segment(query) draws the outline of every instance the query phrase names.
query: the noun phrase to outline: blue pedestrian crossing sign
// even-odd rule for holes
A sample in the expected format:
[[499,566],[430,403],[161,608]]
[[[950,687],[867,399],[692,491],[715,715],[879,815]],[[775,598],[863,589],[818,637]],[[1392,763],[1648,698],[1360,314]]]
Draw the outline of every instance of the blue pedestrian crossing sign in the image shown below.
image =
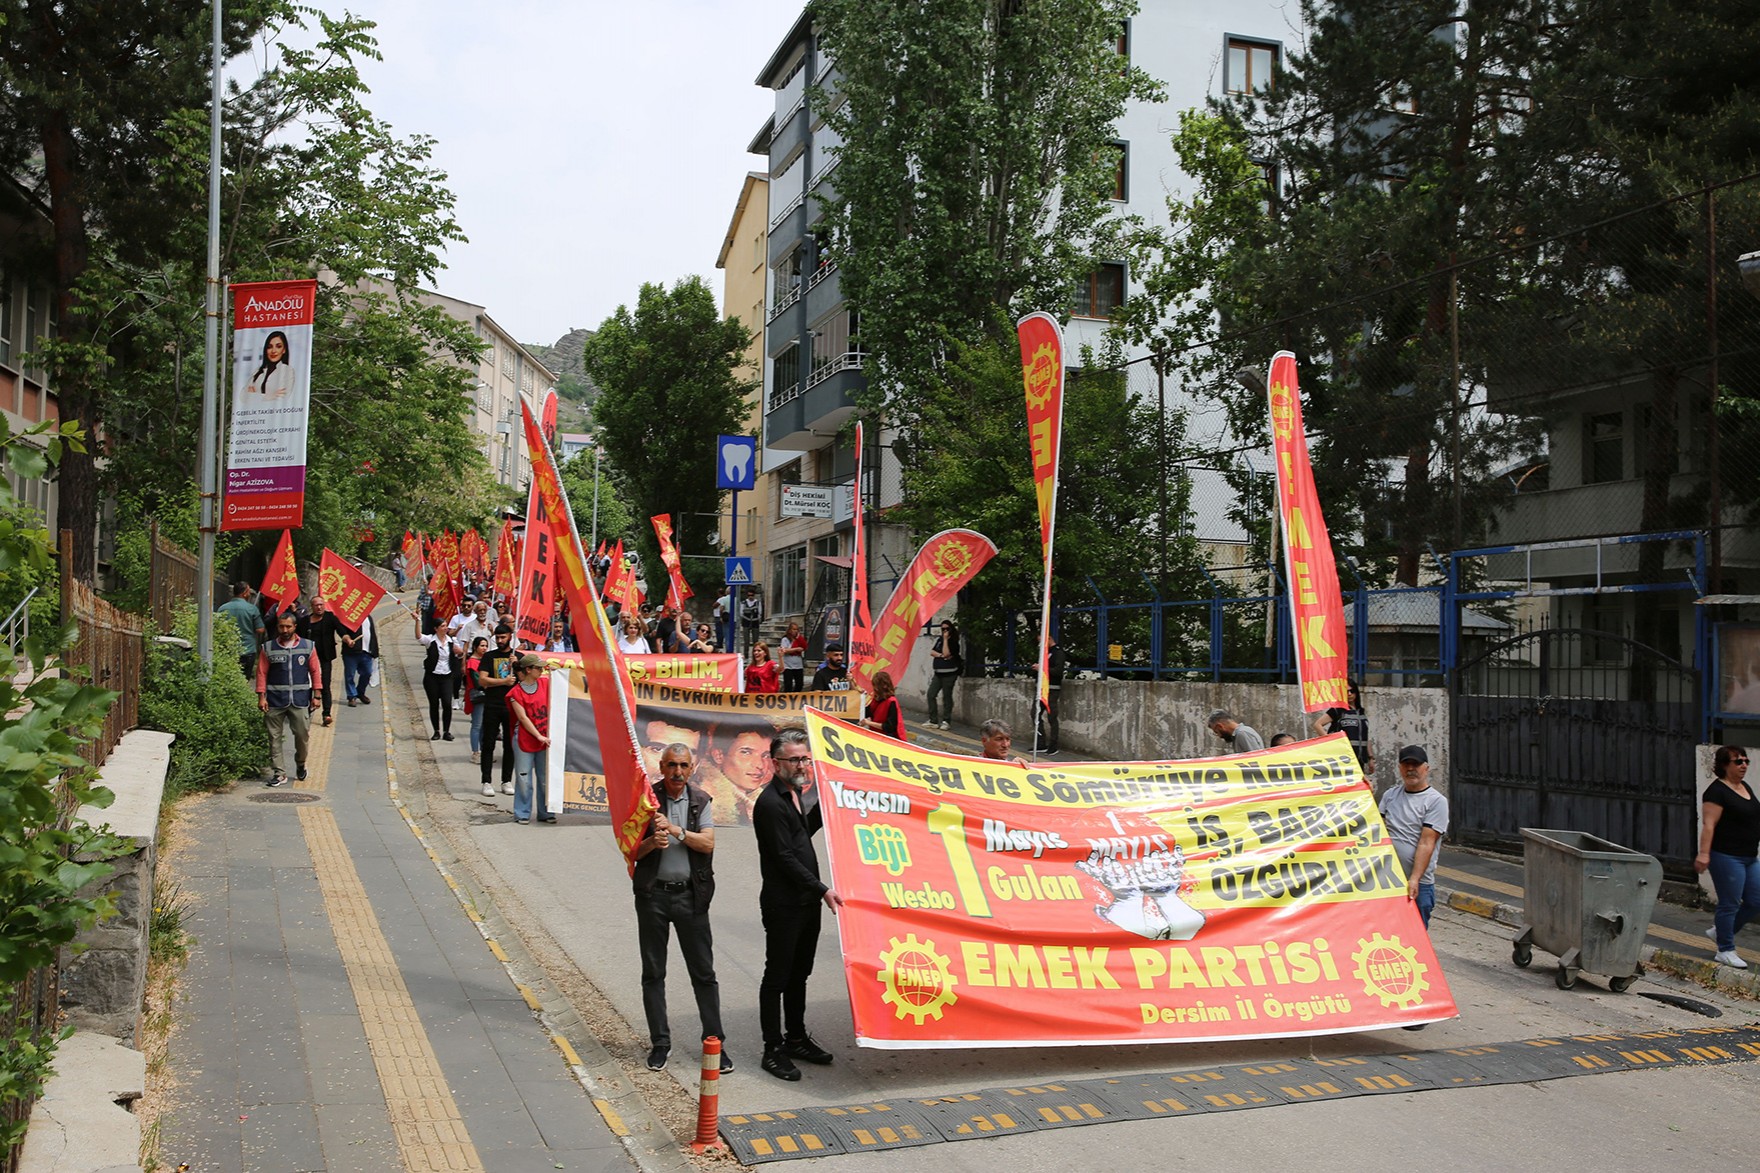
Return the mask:
[[754,581],[753,574],[753,559],[749,556],[737,556],[725,558],[725,584],[731,586],[751,585]]
[[756,440],[749,436],[720,435],[717,439],[716,452],[717,489],[738,491],[751,490],[755,487],[756,463]]

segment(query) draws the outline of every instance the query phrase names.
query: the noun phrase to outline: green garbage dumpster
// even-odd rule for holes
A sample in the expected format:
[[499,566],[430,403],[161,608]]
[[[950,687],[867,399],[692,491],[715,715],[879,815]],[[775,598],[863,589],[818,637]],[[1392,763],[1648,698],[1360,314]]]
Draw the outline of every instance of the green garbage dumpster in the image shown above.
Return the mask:
[[1642,972],[1639,960],[1664,873],[1656,858],[1580,831],[1521,828],[1524,845],[1524,893],[1526,921],[1513,941],[1513,960],[1518,967],[1530,965],[1534,946],[1559,957],[1556,982],[1562,990],[1574,986],[1581,971],[1606,976],[1613,992],[1625,992]]

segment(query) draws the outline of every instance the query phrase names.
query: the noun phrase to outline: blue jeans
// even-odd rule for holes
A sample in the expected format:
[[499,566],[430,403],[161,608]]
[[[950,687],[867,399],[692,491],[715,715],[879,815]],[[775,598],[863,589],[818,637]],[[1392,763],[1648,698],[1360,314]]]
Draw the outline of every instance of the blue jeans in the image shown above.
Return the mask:
[[365,696],[372,674],[373,656],[363,653],[345,653],[343,657],[346,694],[349,699]]
[[518,820],[534,818],[534,804],[538,818],[552,815],[544,806],[544,787],[547,774],[548,748],[531,753],[519,748],[516,734],[514,753],[515,765],[515,790],[513,802],[513,813]]
[[1760,918],[1760,858],[1739,856],[1713,851],[1709,855],[1709,869],[1718,898],[1714,919],[1718,952],[1734,951],[1734,936],[1745,924]]
[[1435,901],[1435,886],[1431,884],[1419,883],[1417,892],[1416,905],[1424,925],[1428,930]]
[[484,708],[483,702],[479,700],[473,702],[469,740],[471,752],[476,753],[481,750],[481,735],[483,722]]

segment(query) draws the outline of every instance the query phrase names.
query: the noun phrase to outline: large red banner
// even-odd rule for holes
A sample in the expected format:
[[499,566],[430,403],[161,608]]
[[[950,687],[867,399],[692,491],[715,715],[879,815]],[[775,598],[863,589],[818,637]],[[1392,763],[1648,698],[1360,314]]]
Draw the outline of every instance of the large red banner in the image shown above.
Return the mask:
[[319,594],[325,598],[330,610],[337,618],[340,625],[352,631],[359,631],[362,622],[378,604],[386,592],[378,583],[326,547],[321,554],[319,577]]
[[954,529],[940,532],[926,541],[895,587],[873,630],[874,658],[868,664],[850,664],[851,686],[870,693],[873,674],[883,670],[890,672],[895,681],[900,681],[924,622],[931,617],[995,555],[996,547],[989,539],[972,530]]
[[[742,657],[732,653],[634,655],[620,653],[619,658],[632,682],[637,686],[655,684],[700,691],[739,693],[744,691]],[[583,660],[579,652],[532,652],[551,666],[580,668]]]
[[858,1044],[885,1049],[1143,1043],[1325,1034],[1419,1024],[1454,1016],[1457,1010],[1367,785],[1343,734],[1249,755],[1181,762],[1075,763],[1047,768],[932,753],[809,711],[808,720],[833,885],[846,901],[837,919]]
[[533,492],[533,512],[528,515],[522,549],[519,592],[514,625],[516,638],[537,647],[547,642],[554,610],[555,590],[555,538],[548,510],[542,496]]
[[1291,604],[1296,661],[1304,711],[1311,712],[1348,705],[1348,645],[1334,557],[1313,476],[1304,429],[1295,355],[1283,350],[1273,357],[1267,379],[1277,494]]
[[1058,475],[1060,461],[1065,369],[1063,336],[1056,319],[1037,311],[1020,319],[1017,329],[1023,372],[1027,423],[1035,490],[1041,526],[1043,570],[1038,678],[1038,697],[1041,708],[1049,705],[1048,657],[1052,600],[1051,592]]

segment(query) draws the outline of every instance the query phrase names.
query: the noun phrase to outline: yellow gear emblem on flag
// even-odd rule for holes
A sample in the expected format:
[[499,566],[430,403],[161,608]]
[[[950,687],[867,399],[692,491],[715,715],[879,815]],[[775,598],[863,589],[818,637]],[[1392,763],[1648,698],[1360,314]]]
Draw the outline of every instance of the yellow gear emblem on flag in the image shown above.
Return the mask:
[[1034,352],[1029,360],[1024,364],[1023,373],[1026,397],[1029,408],[1036,411],[1042,409],[1047,405],[1056,386],[1058,373],[1055,348],[1049,344],[1042,344]]
[[1404,945],[1398,935],[1388,939],[1378,932],[1367,940],[1359,939],[1359,947],[1352,957],[1355,977],[1362,982],[1365,992],[1378,998],[1385,1007],[1407,1008],[1419,1004],[1430,985],[1426,979],[1427,967],[1418,960],[1416,950]]
[[344,572],[334,567],[330,567],[320,572],[319,592],[321,596],[333,601],[337,599],[345,591],[347,584],[347,578]]
[[895,937],[890,939],[890,947],[881,953],[879,979],[887,987],[882,1000],[892,1005],[898,1018],[913,1017],[919,1027],[928,1016],[940,1020],[946,1006],[958,999],[952,988],[956,983],[948,958],[936,951],[932,941],[919,941],[912,932],[902,941]]
[[972,562],[972,553],[962,541],[949,541],[944,543],[936,551],[933,557],[933,566],[936,574],[945,579],[955,578],[964,574]]

